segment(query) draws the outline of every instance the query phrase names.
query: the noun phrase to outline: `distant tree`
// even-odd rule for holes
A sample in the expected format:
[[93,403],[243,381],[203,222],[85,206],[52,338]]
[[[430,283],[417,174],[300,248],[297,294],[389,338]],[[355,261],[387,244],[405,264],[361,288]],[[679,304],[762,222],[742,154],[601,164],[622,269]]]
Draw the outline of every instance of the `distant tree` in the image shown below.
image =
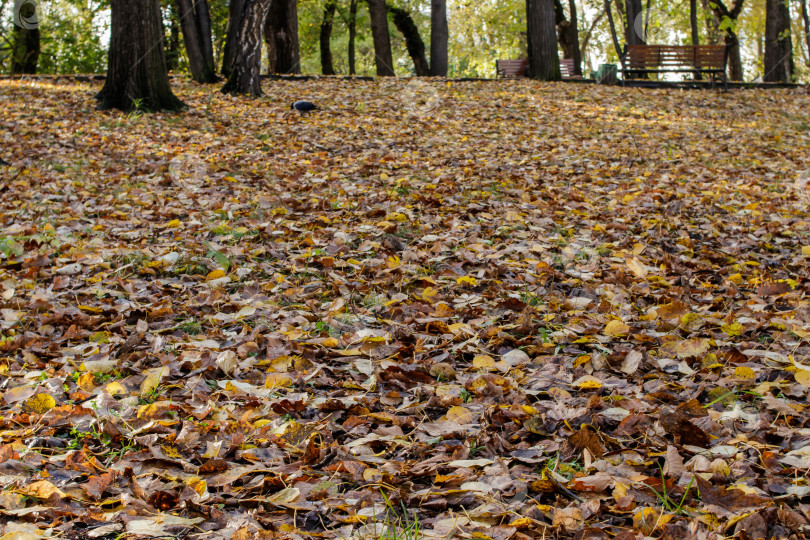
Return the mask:
[[808,5],[807,0],[800,0],[802,17],[804,24],[804,30],[807,49],[807,64],[810,68],[810,12],[808,9]]
[[244,4],[236,31],[237,35],[228,79],[222,89],[223,93],[245,94],[254,97],[262,95],[260,80],[261,58],[261,53],[263,30],[272,0],[243,0]]
[[389,5],[386,8],[393,14],[393,20],[396,26],[403,36],[406,43],[406,48],[414,64],[414,71],[417,76],[429,76],[430,68],[425,55],[426,49],[425,45],[420,35],[418,27],[407,10]]
[[448,50],[449,32],[447,16],[447,9],[446,0],[431,0],[431,23],[430,46],[430,69],[429,74],[435,76],[446,77],[448,72]]
[[102,89],[97,95],[100,109],[117,108],[127,111],[137,107],[149,110],[180,110],[184,105],[172,92],[169,81],[163,43],[163,30],[159,0],[111,0],[111,32],[106,80]]
[[625,66],[626,49],[620,44],[612,9],[611,0],[604,0],[605,12],[608,20],[611,38],[616,53],[623,67]]
[[180,48],[180,29],[177,2],[169,2],[163,6],[168,12],[169,27],[168,30],[168,39],[166,45],[166,53],[167,70],[170,72],[178,70],[181,53]]
[[325,4],[323,17],[320,28],[320,52],[322,71],[323,75],[335,75],[330,43],[335,13],[337,9],[337,1],[331,0]]
[[297,0],[273,0],[265,26],[265,40],[268,51],[268,72],[286,74],[300,73],[300,51],[298,29]]
[[557,40],[554,7],[554,0],[526,0],[527,35],[529,64],[528,69],[528,75],[533,78],[548,81],[561,80],[559,57],[557,51]]
[[763,79],[767,82],[792,82],[794,70],[793,53],[793,46],[791,36],[791,23],[789,7],[786,0],[766,0],[766,25],[764,71]]
[[211,20],[207,0],[176,0],[190,69],[193,79],[200,83],[212,83],[218,80],[214,59],[211,30]]
[[393,61],[385,0],[367,0],[370,18],[372,34],[374,45],[376,72],[378,76],[394,76]]
[[41,49],[36,6],[35,2],[26,2],[18,6],[19,11],[14,13],[14,23],[11,44],[12,49],[11,60],[11,74],[36,74]]
[[349,71],[350,75],[356,75],[356,53],[355,46],[356,48],[357,22],[357,0],[350,0],[350,4],[348,26],[349,35],[348,50],[348,57]]

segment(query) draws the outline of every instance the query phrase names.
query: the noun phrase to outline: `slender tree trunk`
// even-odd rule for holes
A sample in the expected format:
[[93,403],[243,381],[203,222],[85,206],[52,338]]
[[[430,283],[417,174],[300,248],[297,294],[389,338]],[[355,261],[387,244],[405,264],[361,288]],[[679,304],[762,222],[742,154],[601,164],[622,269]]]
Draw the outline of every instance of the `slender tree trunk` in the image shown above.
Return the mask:
[[810,67],[810,12],[808,9],[808,5],[807,0],[800,0],[801,8],[801,12],[804,24],[805,39],[807,48],[807,66]]
[[548,81],[556,81],[561,79],[560,65],[557,50],[557,41],[555,21],[554,0],[526,0],[528,54],[529,58],[528,75],[533,78]]
[[597,15],[591,23],[581,43],[580,50],[580,55],[582,59],[586,58],[586,54],[589,43],[591,39],[596,28],[606,14],[607,13],[603,7],[602,11]]
[[350,0],[349,21],[348,26],[349,32],[348,55],[349,72],[351,76],[356,74],[356,61],[355,54],[357,10],[357,0]]
[[[40,43],[40,32],[39,28],[25,28],[14,25],[13,30],[12,43],[11,74],[36,74],[37,68],[41,48]],[[24,3],[23,8],[30,5]]]
[[229,17],[223,54],[221,72],[226,78],[230,76],[238,47],[238,40],[240,27],[246,5],[249,0],[230,0],[229,7]]
[[574,75],[578,76],[582,76],[582,57],[580,49],[578,24],[579,24],[577,8],[575,0],[569,0],[569,4],[570,26],[569,30],[574,47],[574,52],[573,56],[574,64]]
[[100,109],[118,108],[126,111],[138,107],[149,110],[179,110],[185,105],[172,93],[167,72],[163,42],[164,36],[159,0],[111,0],[111,36],[108,57],[108,69],[104,86],[97,96]]
[[180,27],[178,19],[178,6],[176,2],[169,2],[169,19],[170,23],[169,30],[169,36],[166,52],[167,71],[171,72],[174,71],[179,67],[180,47]]
[[793,49],[791,35],[791,24],[789,8],[786,0],[766,0],[766,33],[764,67],[764,82],[780,82],[784,83],[791,82],[793,75]]
[[260,80],[262,35],[271,0],[246,0],[244,9],[238,30],[235,55],[228,80],[222,89],[223,93],[245,94],[254,97],[262,96]]
[[393,20],[398,29],[402,34],[406,42],[406,48],[414,64],[414,71],[417,76],[429,76],[430,70],[425,54],[426,49],[418,28],[411,16],[406,10],[398,8],[389,5],[387,9],[393,13]]
[[374,44],[376,72],[378,76],[395,76],[388,24],[385,0],[367,0],[370,15],[372,35]]
[[690,18],[691,40],[691,44],[696,46],[699,45],[699,34],[698,15],[697,0],[690,0]]
[[320,28],[320,52],[322,71],[323,75],[335,75],[330,43],[334,17],[336,10],[338,4],[334,1],[328,1],[325,6],[323,17]]
[[605,12],[608,18],[610,32],[615,51],[624,69],[625,63],[625,51],[620,44],[611,6],[611,0],[604,0]]
[[300,51],[298,31],[297,0],[273,0],[265,26],[265,41],[268,51],[268,73],[278,73],[285,74],[300,73]]
[[447,14],[446,0],[431,0],[431,26],[430,49],[430,75],[435,76],[446,77],[448,72],[448,50],[449,32]]
[[211,31],[211,22],[207,0],[176,0],[179,7],[179,15],[192,78],[199,83],[213,83],[218,80],[214,61]]

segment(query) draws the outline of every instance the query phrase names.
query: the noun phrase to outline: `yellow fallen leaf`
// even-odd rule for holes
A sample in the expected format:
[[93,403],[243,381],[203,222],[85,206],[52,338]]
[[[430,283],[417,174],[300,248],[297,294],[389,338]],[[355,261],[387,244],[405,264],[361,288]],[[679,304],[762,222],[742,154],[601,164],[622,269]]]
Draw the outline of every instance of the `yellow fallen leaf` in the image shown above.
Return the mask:
[[172,228],[176,228],[180,227],[181,223],[178,219],[173,219],[175,220],[171,220],[167,225],[167,227]]
[[755,379],[756,375],[754,371],[750,368],[745,366],[739,366],[735,368],[734,373],[735,378],[746,380],[751,380]]
[[448,411],[446,415],[447,420],[451,420],[456,422],[460,424],[468,424],[473,422],[473,416],[472,412],[465,408],[461,406],[452,406]]
[[796,381],[800,384],[805,387],[810,387],[810,371],[806,370],[797,370],[794,375]]
[[803,246],[801,249],[802,255],[806,257],[810,257],[810,245],[808,246]]
[[217,269],[209,273],[206,277],[206,281],[211,281],[222,278],[226,275],[225,271],[221,269]]
[[492,357],[485,355],[478,355],[473,358],[473,367],[477,369],[492,369],[495,365],[495,361]]
[[293,382],[291,377],[284,373],[269,373],[265,381],[264,387],[268,389],[281,388],[291,386]]
[[67,495],[63,492],[52,483],[46,480],[41,480],[32,483],[26,486],[22,486],[16,491],[23,495],[39,499],[49,499],[52,495],[56,494],[60,497],[64,497]]
[[614,337],[622,335],[626,335],[630,332],[630,327],[621,321],[617,320],[611,320],[606,326],[604,330],[604,334],[609,336]]
[[38,414],[43,414],[53,409],[56,405],[55,399],[47,393],[41,393],[28,398],[23,404],[23,408],[28,411]]
[[159,368],[154,368],[147,370],[146,377],[140,386],[140,391],[141,395],[148,394],[154,392],[159,386],[167,368],[161,367]]
[[475,278],[468,276],[464,276],[456,279],[458,285],[468,285],[473,286],[477,285],[477,281]]

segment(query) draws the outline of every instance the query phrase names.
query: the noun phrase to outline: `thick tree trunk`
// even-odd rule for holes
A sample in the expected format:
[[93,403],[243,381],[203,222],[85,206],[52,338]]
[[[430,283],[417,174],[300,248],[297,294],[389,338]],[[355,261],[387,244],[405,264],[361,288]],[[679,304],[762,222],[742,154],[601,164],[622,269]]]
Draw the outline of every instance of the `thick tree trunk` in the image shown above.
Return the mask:
[[707,15],[705,19],[707,32],[707,43],[712,44],[719,44],[721,36],[719,28],[720,24],[720,20],[716,11],[713,10],[710,5],[712,0],[700,0],[704,11]]
[[355,42],[356,43],[357,0],[350,0],[349,21],[348,26],[349,32],[348,55],[349,72],[351,76],[356,74]]
[[569,16],[566,16],[561,0],[555,0],[555,21],[557,29],[558,41],[563,53],[564,58],[574,60],[574,75],[581,75],[581,55],[579,47],[578,24],[575,0],[568,0],[569,8]]
[[552,81],[561,80],[559,57],[557,51],[557,41],[555,21],[554,0],[526,0],[527,33],[529,62],[528,71],[528,76],[539,80]]
[[428,76],[430,72],[430,68],[425,55],[426,49],[418,28],[410,15],[406,10],[398,8],[392,6],[388,6],[388,10],[392,12],[394,23],[405,39],[406,43],[406,48],[414,64],[414,69],[416,76]]
[[446,0],[431,0],[431,25],[430,48],[430,75],[435,76],[446,77],[448,72],[448,50],[449,32],[447,14]]
[[221,72],[226,78],[230,76],[232,68],[236,55],[238,44],[239,31],[246,5],[248,0],[230,0],[229,7],[229,17],[223,54]]
[[223,93],[245,94],[254,97],[262,96],[260,81],[262,35],[265,23],[270,6],[271,0],[245,0],[245,6],[239,26],[235,54],[229,77],[222,89]]
[[[708,3],[718,20],[718,29],[721,25],[726,27],[724,37],[725,44],[728,48],[729,62],[729,79],[733,81],[743,81],[743,72],[740,49],[739,39],[734,29],[738,18],[743,8],[745,0],[737,0],[733,7],[729,9],[722,0],[710,0]],[[727,19],[728,23],[723,23],[723,19]]]
[[643,22],[642,18],[643,16],[641,0],[626,0],[625,19],[626,17],[625,32],[625,40],[628,45],[636,45],[645,44],[646,40],[646,26]]
[[211,22],[207,0],[176,0],[179,7],[180,20],[183,32],[184,42],[189,62],[190,71],[194,80],[200,83],[213,83],[218,80],[214,61],[211,31]]
[[[40,55],[40,30],[37,28],[25,28],[14,25],[13,30],[12,43],[11,74],[35,74],[37,71],[38,60]],[[25,4],[24,7],[31,4]]]
[[334,1],[328,1],[325,6],[323,17],[320,28],[320,52],[322,71],[323,75],[335,75],[330,43],[334,17],[336,10],[338,4]]
[[163,41],[163,30],[159,0],[111,0],[111,35],[108,59],[108,70],[104,86],[97,96],[100,109],[118,108],[124,110],[139,108],[150,110],[180,110],[184,105],[172,92],[168,78]]
[[370,16],[371,27],[375,53],[375,63],[377,76],[395,76],[393,61],[385,0],[367,0]]
[[265,26],[265,40],[268,50],[268,72],[286,74],[300,73],[300,52],[298,30],[297,0],[273,0]]
[[791,24],[789,8],[786,0],[766,0],[766,26],[764,72],[763,80],[767,82],[780,82],[784,83],[791,82],[793,75],[793,49],[791,35]]
[[810,68],[810,12],[808,9],[808,5],[807,0],[800,0],[801,8],[801,12],[804,24],[804,28],[806,44],[807,48],[807,64]]

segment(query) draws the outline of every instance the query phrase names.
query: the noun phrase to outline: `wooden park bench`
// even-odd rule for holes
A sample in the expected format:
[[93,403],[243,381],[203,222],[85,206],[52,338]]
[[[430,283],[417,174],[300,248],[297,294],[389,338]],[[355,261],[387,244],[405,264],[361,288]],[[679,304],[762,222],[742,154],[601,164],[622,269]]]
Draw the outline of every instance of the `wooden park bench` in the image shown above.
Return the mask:
[[726,67],[728,60],[728,51],[725,45],[672,46],[668,45],[629,45],[625,58],[623,70],[623,81],[647,74],[656,73],[690,73],[711,75],[713,87],[717,76],[721,78],[726,89],[727,87]]
[[[497,77],[501,78],[520,77],[525,76],[528,66],[528,59],[519,59],[513,60],[496,60],[496,69]],[[574,60],[571,58],[560,60],[561,74],[563,79],[574,78],[578,78],[574,74]]]

